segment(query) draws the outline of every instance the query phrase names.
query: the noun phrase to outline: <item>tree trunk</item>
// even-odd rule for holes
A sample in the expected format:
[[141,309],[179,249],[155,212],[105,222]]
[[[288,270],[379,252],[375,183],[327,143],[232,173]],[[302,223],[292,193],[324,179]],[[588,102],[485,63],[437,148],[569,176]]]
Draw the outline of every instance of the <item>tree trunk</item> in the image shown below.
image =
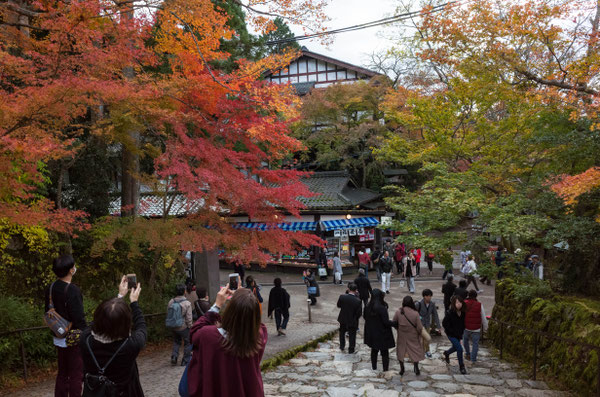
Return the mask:
[[[134,128],[127,132],[128,142],[122,146],[122,162],[121,185],[121,216],[136,216],[139,208],[139,192],[140,188],[138,176],[140,169],[138,149],[140,146],[140,131]],[[124,9],[122,13],[123,21],[126,23],[133,18],[133,12],[131,8],[128,4],[123,4]],[[133,67],[125,67],[123,73],[125,78],[131,80],[136,76]]]

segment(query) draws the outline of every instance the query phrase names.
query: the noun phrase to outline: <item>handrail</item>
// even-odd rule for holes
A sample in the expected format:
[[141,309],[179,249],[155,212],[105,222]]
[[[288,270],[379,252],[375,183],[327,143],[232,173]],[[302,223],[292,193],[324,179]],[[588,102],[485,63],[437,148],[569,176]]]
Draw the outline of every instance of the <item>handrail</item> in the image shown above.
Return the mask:
[[[548,332],[539,330],[534,328],[526,328],[522,326],[501,320],[488,316],[488,320],[496,322],[500,324],[500,345],[499,347],[500,359],[503,358],[504,334],[504,328],[516,328],[530,333],[534,333],[533,360],[533,380],[536,380],[537,372],[538,341],[540,335],[552,340],[565,342],[574,345],[582,346],[587,348],[591,351],[595,350],[597,352],[597,356],[600,357],[600,346],[592,344],[582,341],[570,338],[566,338],[555,335]],[[600,397],[600,361],[598,367],[597,391],[596,392],[597,397]]]
[[[49,328],[46,326],[37,326],[35,327],[23,328],[11,330],[0,333],[0,337],[3,337],[14,334],[18,334],[21,356],[22,363],[23,367],[23,379],[27,382],[28,374],[26,355],[26,348],[24,343],[22,334],[25,332],[46,330],[49,331]],[[149,318],[159,316],[164,316],[168,313],[164,312],[159,313],[155,313],[147,314],[143,315],[144,318]]]
[[[34,326],[36,327],[23,328],[6,331],[0,333],[0,337],[1,337],[12,334],[17,333],[32,331],[44,330],[48,330],[50,329],[46,326]],[[144,314],[143,317],[153,317],[161,315],[166,315],[166,313],[160,313]]]

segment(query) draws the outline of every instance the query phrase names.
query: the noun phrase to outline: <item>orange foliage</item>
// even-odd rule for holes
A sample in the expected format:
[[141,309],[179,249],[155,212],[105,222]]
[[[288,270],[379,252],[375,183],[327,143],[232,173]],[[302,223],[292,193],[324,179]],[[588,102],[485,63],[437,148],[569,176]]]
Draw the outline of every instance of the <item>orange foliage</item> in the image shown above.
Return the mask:
[[551,186],[551,190],[558,194],[564,200],[565,204],[570,205],[575,204],[579,196],[590,191],[595,188],[600,187],[600,167],[592,167],[584,172],[573,176],[563,175],[558,177],[559,181]]

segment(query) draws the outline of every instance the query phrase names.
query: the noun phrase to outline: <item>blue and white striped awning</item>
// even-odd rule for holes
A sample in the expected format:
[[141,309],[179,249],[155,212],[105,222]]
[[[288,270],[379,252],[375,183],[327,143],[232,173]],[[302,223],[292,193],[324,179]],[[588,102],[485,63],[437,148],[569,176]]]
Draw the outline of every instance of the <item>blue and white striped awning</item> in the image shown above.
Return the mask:
[[315,231],[317,223],[315,222],[287,222],[275,224],[271,224],[255,222],[241,222],[233,225],[233,228],[238,229],[254,230],[263,231],[274,228],[279,228],[285,231]]
[[362,227],[374,227],[378,225],[379,221],[374,217],[361,217],[359,218],[343,219],[327,221],[322,222],[323,227],[325,231],[335,230],[355,228]]

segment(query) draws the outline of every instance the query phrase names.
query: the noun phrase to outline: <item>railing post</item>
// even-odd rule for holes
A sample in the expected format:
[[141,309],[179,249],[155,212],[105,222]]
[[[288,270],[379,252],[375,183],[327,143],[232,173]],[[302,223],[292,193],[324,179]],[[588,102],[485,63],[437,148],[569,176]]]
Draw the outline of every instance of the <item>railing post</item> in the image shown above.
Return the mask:
[[24,380],[27,381],[28,377],[28,373],[26,360],[26,356],[25,345],[23,340],[22,333],[23,332],[19,331],[19,335],[20,345],[21,355],[23,366],[23,372]]
[[538,334],[539,333],[535,332],[534,337],[534,344],[533,363],[533,380],[536,380],[537,364],[538,341]]
[[504,323],[501,322],[500,324],[501,328],[500,339],[500,359],[503,359],[503,353],[504,335]]
[[597,397],[600,397],[600,349],[597,349],[597,353],[598,371],[598,378],[597,383],[598,381],[597,388]]
[[312,322],[311,313],[311,299],[307,299],[308,316],[308,321],[311,322]]

